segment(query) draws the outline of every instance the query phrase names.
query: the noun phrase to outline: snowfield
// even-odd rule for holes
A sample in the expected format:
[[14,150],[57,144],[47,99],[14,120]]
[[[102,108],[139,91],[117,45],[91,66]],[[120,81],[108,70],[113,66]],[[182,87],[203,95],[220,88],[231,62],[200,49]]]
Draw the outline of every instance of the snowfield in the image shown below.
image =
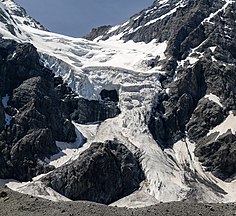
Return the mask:
[[[30,42],[37,48],[41,56],[42,63],[56,74],[61,76],[78,95],[85,98],[99,100],[102,89],[117,90],[120,99],[119,106],[121,114],[114,118],[108,119],[100,124],[82,125],[75,124],[78,138],[75,143],[56,143],[62,152],[44,160],[57,167],[72,161],[94,141],[101,141],[117,139],[124,144],[133,152],[141,152],[141,163],[147,179],[141,185],[140,189],[129,196],[122,199],[113,204],[118,206],[139,207],[150,205],[160,202],[180,201],[188,198],[188,194],[195,187],[197,200],[209,202],[236,202],[236,181],[229,183],[223,182],[205,171],[194,155],[195,145],[188,140],[183,140],[176,143],[172,149],[162,150],[153,139],[146,124],[147,118],[158,95],[163,90],[159,81],[160,74],[165,73],[159,66],[151,67],[151,63],[158,57],[160,61],[166,59],[165,52],[168,42],[158,43],[154,41],[147,44],[130,41],[124,43],[119,36],[112,37],[105,41],[90,41],[80,38],[74,38],[57,34],[42,30],[40,26],[28,17],[19,17],[13,12],[20,8],[8,0],[0,2],[0,7],[4,10],[17,31],[15,36],[10,33],[4,24],[0,23],[0,33],[4,38],[8,38],[23,42]],[[39,177],[32,182],[22,183],[1,181],[12,189],[20,192],[42,197],[53,200],[69,200],[50,189],[43,186]],[[236,127],[231,128],[235,121],[235,116],[231,114],[224,122],[212,130],[209,134],[215,132],[223,133],[230,128],[235,133]],[[212,94],[205,97],[221,105],[219,98]],[[213,187],[218,187],[225,191],[225,194],[215,192]],[[7,96],[1,100],[6,107]],[[195,63],[198,59],[189,59],[191,64]],[[31,25],[26,25],[23,21],[28,21]],[[168,1],[162,0],[163,5]],[[185,7],[179,3],[178,7]],[[9,13],[5,11],[7,6]],[[170,10],[169,14],[175,12]],[[86,137],[87,142],[83,143]]]

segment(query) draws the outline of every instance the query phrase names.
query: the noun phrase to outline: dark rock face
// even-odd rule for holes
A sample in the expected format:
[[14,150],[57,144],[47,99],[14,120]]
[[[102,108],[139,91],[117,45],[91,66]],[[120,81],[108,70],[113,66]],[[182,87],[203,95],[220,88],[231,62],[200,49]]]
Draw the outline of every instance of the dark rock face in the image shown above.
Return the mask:
[[98,122],[106,120],[108,118],[112,118],[120,114],[120,110],[117,106],[117,103],[115,103],[111,101],[99,101],[91,100],[91,101],[81,98],[80,97],[77,102],[75,110],[71,115],[71,119],[78,123],[84,124],[85,123]]
[[165,94],[158,99],[158,106],[153,108],[152,114],[150,119],[148,123],[150,131],[151,131],[154,139],[163,147],[169,147],[175,142],[185,136],[186,125],[188,122],[196,106],[199,99],[205,95],[206,88],[204,75],[201,64],[197,64],[192,68],[181,71],[180,79],[175,82],[169,84],[170,91],[169,95]]
[[69,119],[81,124],[104,121],[106,119],[115,117],[120,114],[120,109],[118,108],[118,104],[119,100],[118,95],[116,91],[106,91],[101,95],[104,95],[100,97],[103,99],[99,101],[93,100],[89,100],[82,98],[78,98],[66,84],[62,82],[62,78],[60,77],[56,77],[55,80],[55,84],[57,93],[59,94],[61,99],[64,101],[64,105],[63,109],[66,112]]
[[188,134],[191,140],[198,141],[198,139],[203,137],[206,136],[210,129],[216,126],[221,123],[224,119],[224,115],[223,108],[214,102],[210,101],[207,99],[201,99],[198,104],[198,105],[194,111],[190,120],[187,125],[187,128]]
[[203,138],[199,143],[195,151],[196,156],[198,156],[200,161],[202,162],[203,166],[207,167],[207,171],[211,171],[214,175],[221,179],[226,180],[230,180],[234,178],[235,178],[236,162],[236,136],[232,134],[230,130],[228,132],[220,136],[216,140],[217,133],[212,135],[208,137]]
[[84,36],[85,39],[90,40],[95,40],[93,39],[97,38],[102,35],[106,34],[112,26],[108,25],[104,26],[101,26],[97,28],[93,28],[88,34]]
[[[42,77],[33,77],[23,82],[18,88],[14,89],[12,98],[11,103],[14,108],[18,110],[22,109],[22,113],[18,118],[18,113],[16,116],[15,124],[21,124],[25,128],[29,127],[30,128],[48,127],[51,129],[53,137],[57,140],[68,142],[72,142],[75,140],[74,127],[69,120],[64,117],[66,117],[63,112],[61,108],[61,102],[59,98],[55,93],[53,89],[53,78],[51,84]],[[24,119],[28,117],[28,119]]]
[[[122,39],[126,40],[124,41],[132,40],[136,42],[143,42],[148,43],[154,39],[158,42],[162,42],[168,39],[168,48],[167,52],[174,56],[175,58],[179,58],[190,48],[198,46],[202,42],[206,39],[203,26],[200,25],[201,22],[219,7],[223,7],[223,2],[215,1],[212,0],[208,1],[203,0],[199,1],[193,1],[187,0],[181,2],[177,0],[170,0],[163,5],[160,5],[160,1],[155,1],[153,5],[130,18],[129,22],[125,25],[122,25],[114,31],[104,35],[102,39],[105,40],[110,37],[117,34],[123,33]],[[171,15],[165,16],[168,12]]]
[[137,158],[122,144],[115,141],[108,141],[104,143],[93,143],[90,148],[84,151],[77,160],[70,164],[65,165],[57,169],[45,177],[43,180],[46,184],[58,192],[73,200],[87,200],[107,204],[115,201],[134,192],[139,186],[140,182],[144,179],[144,175],[141,169]]
[[[11,97],[4,111],[1,103],[0,114],[1,123],[0,140],[0,168],[0,178],[14,178],[18,180],[29,180],[34,176],[52,170],[52,168],[43,162],[45,157],[48,157],[58,152],[56,141],[74,142],[76,138],[75,130],[73,125],[68,119],[62,109],[63,103],[54,88],[54,83],[53,74],[48,70],[42,67],[39,63],[39,57],[35,48],[29,44],[19,44],[13,41],[7,40],[0,40],[0,81],[1,79],[0,88],[1,98],[7,94]],[[5,113],[12,117],[9,125],[5,125]]]
[[[39,62],[39,56],[35,48],[29,44],[19,44],[13,41],[7,40],[0,40],[0,94],[1,98],[9,94],[10,98],[6,108],[1,102],[0,110],[0,178],[13,178],[24,181],[29,180],[36,175],[50,171],[54,168],[44,163],[45,157],[49,157],[58,152],[56,141],[67,142],[75,142],[76,136],[74,125],[70,122],[73,120],[79,123],[85,123],[98,121],[102,121],[108,118],[114,117],[120,113],[120,111],[117,106],[117,102],[109,101],[89,101],[85,99],[77,97],[67,85],[63,81],[61,77],[54,77],[51,71],[41,66]],[[5,116],[7,113],[10,119],[9,125],[5,123]]]

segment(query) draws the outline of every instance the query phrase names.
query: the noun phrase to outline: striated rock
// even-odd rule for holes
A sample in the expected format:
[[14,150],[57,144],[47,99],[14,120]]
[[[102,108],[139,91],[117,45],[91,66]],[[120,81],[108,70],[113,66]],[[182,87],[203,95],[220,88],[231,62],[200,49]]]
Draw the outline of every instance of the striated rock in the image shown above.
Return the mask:
[[58,151],[55,144],[55,140],[52,135],[51,131],[48,129],[39,129],[33,131],[25,136],[12,146],[10,153],[10,161],[13,171],[8,173],[7,177],[17,179],[23,181],[30,179],[34,176],[51,171],[54,168],[45,164],[42,159],[46,156],[49,156],[56,153]]
[[62,83],[62,78],[56,77],[55,80],[55,88],[58,94],[63,101],[63,108],[64,112],[66,112],[69,119],[81,124],[104,121],[106,119],[115,117],[120,114],[120,110],[118,106],[119,98],[117,92],[114,90],[109,91],[104,89],[101,93],[101,101],[92,100],[88,100],[84,98],[80,98],[72,92],[71,88],[66,84]]
[[[61,77],[54,77],[51,71],[41,66],[36,48],[29,44],[22,44],[9,40],[0,40],[0,92],[1,97],[8,95],[10,99],[4,110],[1,103],[0,108],[0,178],[13,178],[23,181],[31,180],[36,175],[50,171],[54,168],[47,165],[44,161],[45,157],[49,157],[59,151],[56,145],[56,141],[67,142],[74,142],[76,138],[75,128],[71,121],[73,120],[79,123],[84,123],[102,121],[108,118],[114,117],[121,112],[117,106],[118,95],[113,92],[107,94],[112,99],[105,99],[101,101],[91,101],[81,98],[72,92],[71,88],[63,81]],[[9,117],[9,122],[5,126],[5,112]]]
[[72,163],[63,166],[50,173],[50,174],[43,178],[44,182],[58,192],[73,200],[87,200],[107,204],[111,203],[121,198],[130,194],[138,189],[140,182],[145,178],[138,161],[138,158],[134,155],[122,144],[115,141],[108,141],[104,143],[93,143],[90,148],[84,151],[77,160]]
[[[125,40],[144,41],[147,43],[154,39],[158,42],[162,42],[168,40],[165,53],[168,58],[162,62],[162,68],[167,72],[161,76],[160,82],[164,88],[169,90],[167,96],[157,98],[147,123],[150,131],[153,137],[162,148],[171,148],[174,143],[180,139],[184,138],[188,138],[196,143],[196,155],[201,157],[201,160],[206,168],[222,179],[230,178],[236,173],[230,164],[218,156],[222,150],[214,152],[215,146],[220,144],[213,144],[213,138],[211,145],[207,135],[209,130],[220,124],[228,113],[236,110],[236,90],[235,86],[236,80],[236,75],[235,34],[236,26],[234,21],[236,17],[233,12],[236,8],[236,3],[229,4],[224,10],[219,10],[226,3],[221,1],[190,1],[181,1],[182,6],[178,5],[177,1],[169,1],[162,3],[159,1],[155,1],[148,11],[144,10],[130,19],[127,25],[118,27],[116,31],[104,36],[104,39],[113,35],[117,35],[127,28],[134,29],[140,26],[136,31],[127,31],[121,38]],[[221,142],[220,145],[229,150],[228,153],[234,158],[233,152],[230,147],[224,146],[232,146],[234,142],[232,139],[230,141],[218,140],[215,143]],[[205,99],[203,96],[213,94],[222,105],[222,107],[215,102]],[[225,163],[229,165],[231,171],[222,171]],[[217,12],[212,18],[210,14]],[[222,154],[228,159],[228,154]],[[202,150],[208,149],[207,153]],[[171,12],[166,16],[167,12]]]
[[121,111],[118,107],[116,102],[108,101],[101,101],[89,100],[82,98],[70,98],[72,97],[67,95],[64,99],[65,105],[65,109],[70,119],[80,124],[84,124],[88,123],[99,122],[106,120],[106,119],[115,117],[120,114]]
[[[62,102],[56,93],[53,88],[53,82],[49,82],[45,79],[41,77],[34,77],[29,79],[22,83],[19,87],[15,89],[13,93],[13,97],[11,102],[12,106],[19,110],[22,110],[23,114],[22,116],[16,115],[16,117],[20,116],[15,122],[17,124],[24,124],[24,126],[28,125],[28,127],[36,128],[43,127],[50,127],[52,131],[53,137],[58,141],[73,142],[76,137],[74,131],[74,127],[71,122],[67,119],[64,112],[61,108],[62,106]],[[31,121],[25,121],[26,116]]]

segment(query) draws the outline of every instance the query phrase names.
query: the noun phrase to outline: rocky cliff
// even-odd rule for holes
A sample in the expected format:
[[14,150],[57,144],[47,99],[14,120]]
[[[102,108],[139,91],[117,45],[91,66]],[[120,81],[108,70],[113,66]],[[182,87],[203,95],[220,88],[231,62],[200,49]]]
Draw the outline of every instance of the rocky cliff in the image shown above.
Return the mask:
[[[235,123],[236,100],[235,96],[236,70],[235,14],[236,4],[234,0],[156,0],[150,7],[131,17],[127,22],[113,27],[107,26],[94,29],[84,38],[71,38],[49,32],[35,25],[34,21],[23,13],[16,13],[16,7],[12,0],[2,1],[2,21],[1,34],[14,40],[1,39],[0,84],[2,103],[0,107],[0,161],[1,165],[0,178],[14,178],[20,180],[30,180],[36,175],[53,171],[37,181],[23,187],[33,187],[41,196],[45,194],[49,187],[73,200],[83,199],[106,203],[117,201],[115,205],[126,206],[154,204],[160,202],[187,200],[205,202],[222,202],[235,201],[236,150]],[[82,144],[72,145],[79,139],[78,134],[86,138]],[[61,163],[65,154],[67,159]],[[44,188],[35,188],[37,184]],[[14,27],[14,33],[9,26]]]
[[74,142],[76,138],[75,128],[71,121],[73,120],[85,123],[104,120],[119,114],[119,110],[113,102],[100,102],[77,98],[70,88],[64,83],[60,77],[55,77],[51,71],[43,67],[40,63],[40,58],[35,48],[30,44],[20,44],[10,40],[0,40],[0,53],[1,63],[0,61],[1,95],[2,100],[1,107],[1,125],[0,142],[1,154],[0,152],[1,163],[0,178],[12,178],[23,181],[30,180],[35,176],[49,171],[55,168],[44,163],[44,159],[53,155],[59,152],[56,141],[67,142]]
[[[196,1],[186,0],[180,1],[165,1],[155,1],[152,6],[131,17],[129,21],[112,29],[101,37],[99,33],[99,40],[106,40],[115,35],[119,36],[122,40],[148,43],[154,39],[158,44],[167,40],[167,47],[165,51],[167,58],[163,61],[157,61],[153,64],[160,65],[166,71],[165,75],[161,77],[161,83],[165,90],[158,96],[157,105],[153,107],[151,116],[148,121],[149,129],[157,143],[163,148],[169,148],[179,140],[187,137],[196,143],[196,148],[195,153],[203,163],[207,170],[211,171],[218,177],[225,180],[234,177],[236,172],[234,154],[234,142],[231,137],[235,137],[230,125],[223,135],[220,131],[214,135],[209,135],[211,130],[226,120],[230,113],[235,111],[235,105],[236,57],[235,52],[236,48],[235,35],[236,28],[235,21],[236,17],[234,12],[236,5],[234,1],[220,1],[202,0]],[[232,141],[225,141],[229,139]]]

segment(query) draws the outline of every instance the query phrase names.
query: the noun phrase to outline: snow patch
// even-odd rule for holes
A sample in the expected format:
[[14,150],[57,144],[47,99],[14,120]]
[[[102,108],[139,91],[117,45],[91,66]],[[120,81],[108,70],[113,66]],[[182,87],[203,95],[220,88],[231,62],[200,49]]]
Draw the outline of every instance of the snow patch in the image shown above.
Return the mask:
[[160,0],[159,3],[161,5],[165,4],[170,0]]
[[208,48],[214,53],[216,48],[216,46],[213,46]]
[[206,21],[207,22],[213,24],[214,24],[211,20],[217,15],[221,12],[224,11],[225,11],[225,10],[229,5],[234,3],[236,1],[234,0],[224,0],[225,3],[222,8],[221,8],[215,12],[210,14],[209,17],[205,18],[202,22],[203,25]]
[[207,95],[205,95],[205,98],[209,99],[209,100],[214,102],[218,104],[219,106],[223,107],[222,103],[220,103],[220,98],[217,96],[211,93]]
[[111,29],[106,33],[108,34],[117,30],[120,26],[121,25],[119,25],[115,26],[111,27]]
[[230,111],[229,114],[225,120],[219,125],[214,128],[208,132],[207,136],[209,136],[209,135],[217,132],[218,133],[219,133],[217,137],[216,138],[216,139],[220,136],[224,134],[229,130],[231,130],[232,134],[236,134],[236,117],[232,111]]
[[[144,26],[148,26],[152,24],[157,22],[158,21],[163,19],[173,14],[178,10],[176,9],[182,8],[186,6],[183,2],[184,1],[180,1],[176,6],[176,7],[171,10],[167,13],[161,16],[146,23]],[[161,1],[164,3],[165,3],[165,0]]]
[[[46,157],[45,162],[56,167],[57,168],[67,163],[69,163],[75,160],[79,157],[80,153],[87,149],[91,143],[96,133],[97,128],[99,124],[87,125],[80,125],[76,123],[74,123],[76,130],[77,138],[76,142],[72,143],[58,142],[56,144],[60,151],[59,153],[52,156],[48,159]],[[84,144],[87,143],[86,145]]]
[[199,61],[199,58],[189,56],[185,59],[180,61],[178,61],[178,66],[185,67],[186,65],[187,64],[191,66],[195,64],[195,63]]
[[32,195],[30,196],[38,197],[46,199],[57,202],[58,201],[71,201],[71,200],[63,196],[55,191],[49,187],[46,187],[41,181],[23,182],[19,182],[15,180],[11,179],[0,179],[0,185],[5,185],[12,190],[25,194]]

